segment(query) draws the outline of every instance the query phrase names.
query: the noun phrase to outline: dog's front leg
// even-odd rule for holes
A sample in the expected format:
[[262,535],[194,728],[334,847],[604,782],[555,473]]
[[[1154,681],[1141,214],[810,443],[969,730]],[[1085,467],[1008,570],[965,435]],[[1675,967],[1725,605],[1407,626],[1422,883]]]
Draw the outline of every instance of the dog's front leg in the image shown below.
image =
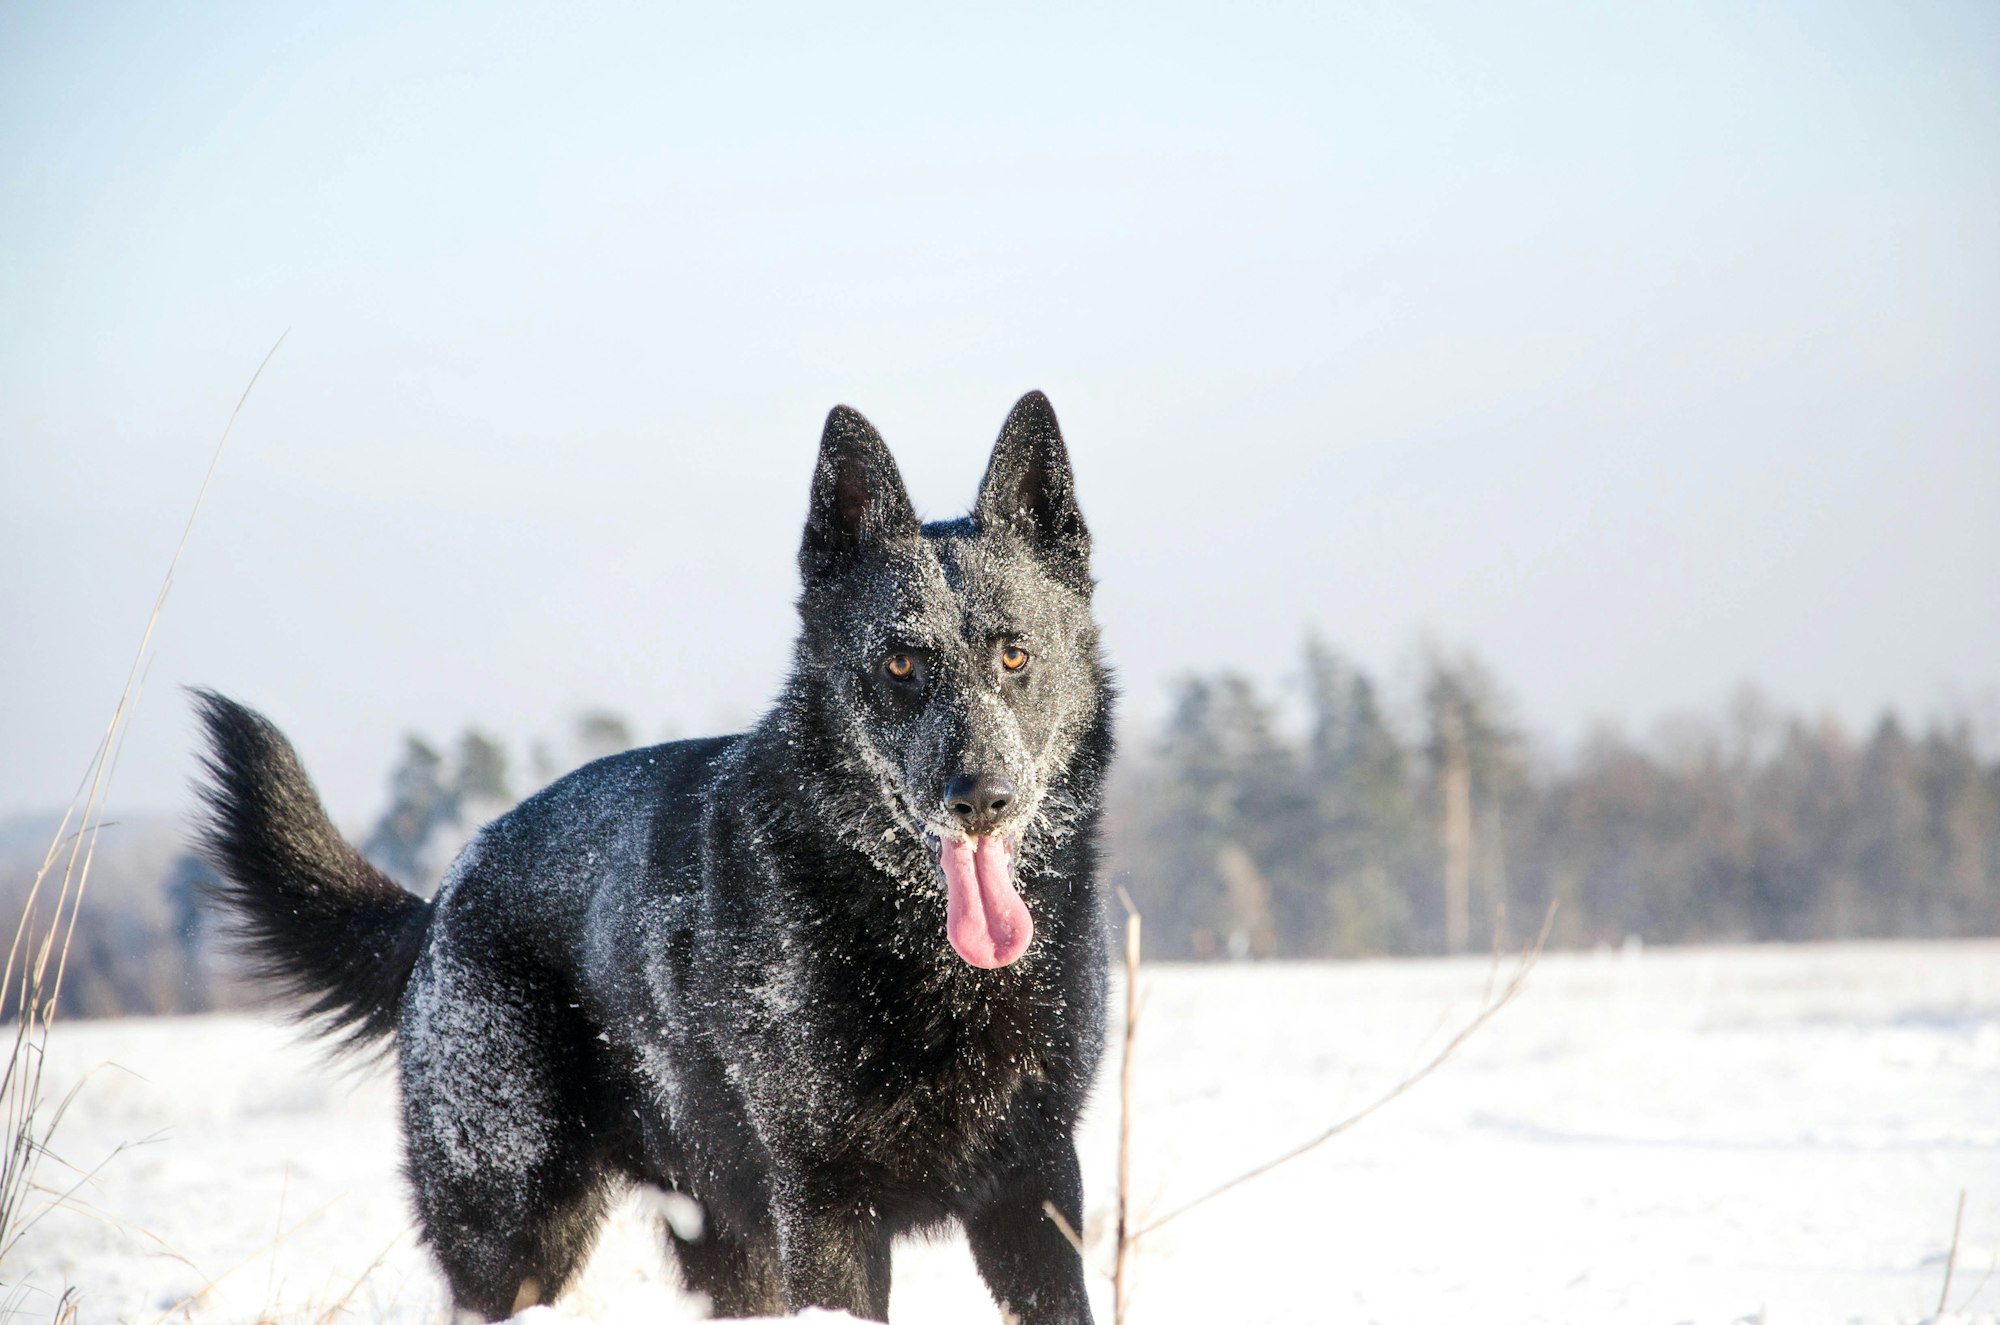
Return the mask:
[[860,1318],[887,1321],[890,1290],[890,1241],[876,1218],[852,1203],[803,1198],[779,1199],[775,1211],[786,1310],[795,1312],[811,1306],[845,1311]]
[[1073,1144],[1065,1139],[1044,1155],[1016,1170],[988,1202],[966,1213],[963,1220],[975,1261],[996,1300],[1023,1325],[1090,1325],[1091,1317],[1081,1257],[1043,1206],[1051,1203],[1075,1231],[1082,1228],[1082,1193],[1080,1172]]

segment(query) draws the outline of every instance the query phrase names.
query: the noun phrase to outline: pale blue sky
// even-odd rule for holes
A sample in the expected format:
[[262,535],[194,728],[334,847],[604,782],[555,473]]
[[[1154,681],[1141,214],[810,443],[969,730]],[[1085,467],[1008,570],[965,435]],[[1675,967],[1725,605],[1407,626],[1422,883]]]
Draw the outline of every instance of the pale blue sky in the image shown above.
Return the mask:
[[777,686],[791,629],[792,557],[819,420],[846,400],[882,427],[928,514],[962,510],[1006,406],[1029,386],[1048,390],[1065,422],[1097,543],[1107,641],[1137,713],[1155,712],[1174,674],[1229,665],[1281,677],[1310,627],[1395,679],[1425,634],[1482,653],[1535,729],[1567,742],[1605,719],[1636,729],[1753,680],[1794,705],[1862,721],[1881,706],[1996,705],[2000,634],[2000,8],[1990,5],[1330,5],[1028,10],[445,6],[7,6],[0,26],[0,814],[65,800],[107,713],[215,434],[264,349],[292,330],[246,413],[171,601],[117,802],[133,809],[182,804],[191,731],[176,684],[210,683],[268,711],[293,733],[345,824],[368,817],[400,730],[479,721],[512,738],[553,731],[590,702],[690,734],[744,721]]

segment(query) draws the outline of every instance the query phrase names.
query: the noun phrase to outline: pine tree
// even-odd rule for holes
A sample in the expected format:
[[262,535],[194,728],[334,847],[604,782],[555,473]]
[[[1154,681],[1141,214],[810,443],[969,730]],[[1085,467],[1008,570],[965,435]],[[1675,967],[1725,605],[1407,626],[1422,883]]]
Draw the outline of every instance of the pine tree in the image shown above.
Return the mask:
[[393,878],[408,887],[417,888],[427,882],[424,853],[433,834],[457,815],[454,798],[444,783],[442,755],[420,737],[411,734],[405,738],[404,749],[391,774],[391,800],[364,846],[365,855]]

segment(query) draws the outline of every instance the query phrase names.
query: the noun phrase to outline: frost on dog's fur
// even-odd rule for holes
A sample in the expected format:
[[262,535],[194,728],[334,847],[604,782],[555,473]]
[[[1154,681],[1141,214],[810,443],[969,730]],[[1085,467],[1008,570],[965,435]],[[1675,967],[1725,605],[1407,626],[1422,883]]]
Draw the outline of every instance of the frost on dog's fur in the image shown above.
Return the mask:
[[[685,1279],[724,1315],[827,1306],[884,1317],[893,1238],[957,1219],[996,1298],[1027,1323],[1088,1320],[1080,1260],[1042,1209],[1047,1201],[1080,1226],[1082,1193],[1071,1136],[1101,1052],[1105,954],[1094,876],[1097,805],[1110,743],[1110,691],[1090,609],[1089,544],[1053,411],[1032,393],[1008,417],[970,516],[920,526],[881,437],[845,407],[828,416],[801,545],[800,633],[784,694],[751,732],[630,752],[579,769],[479,832],[430,905],[392,889],[333,835],[295,757],[270,725],[219,696],[203,700],[213,742],[207,848],[227,879],[218,894],[281,989],[362,1039],[394,1030],[402,1077],[407,1168],[422,1226],[461,1307],[493,1318],[554,1297],[587,1253],[612,1189],[636,1181],[693,1198],[703,1214],[669,1237]],[[940,860],[970,834],[982,843],[977,886],[1026,909],[1033,938],[962,957],[946,936],[950,882]],[[1009,789],[981,818],[950,807],[946,784],[975,773]],[[901,680],[884,673],[888,656],[919,660]],[[1027,652],[1025,668],[997,662],[1008,646]]]

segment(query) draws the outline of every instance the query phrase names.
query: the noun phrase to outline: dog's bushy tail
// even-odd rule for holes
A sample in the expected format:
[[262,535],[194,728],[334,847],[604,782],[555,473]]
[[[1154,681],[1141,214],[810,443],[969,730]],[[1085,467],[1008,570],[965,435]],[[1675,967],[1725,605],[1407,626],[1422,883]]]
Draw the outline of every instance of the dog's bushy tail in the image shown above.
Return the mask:
[[212,691],[196,690],[193,697],[209,743],[199,792],[207,810],[197,829],[197,847],[220,877],[205,889],[207,902],[229,915],[229,935],[256,975],[297,1005],[297,1015],[344,1049],[358,1049],[389,1034],[429,924],[432,907],[382,874],[336,832],[293,748],[274,725],[257,713]]

